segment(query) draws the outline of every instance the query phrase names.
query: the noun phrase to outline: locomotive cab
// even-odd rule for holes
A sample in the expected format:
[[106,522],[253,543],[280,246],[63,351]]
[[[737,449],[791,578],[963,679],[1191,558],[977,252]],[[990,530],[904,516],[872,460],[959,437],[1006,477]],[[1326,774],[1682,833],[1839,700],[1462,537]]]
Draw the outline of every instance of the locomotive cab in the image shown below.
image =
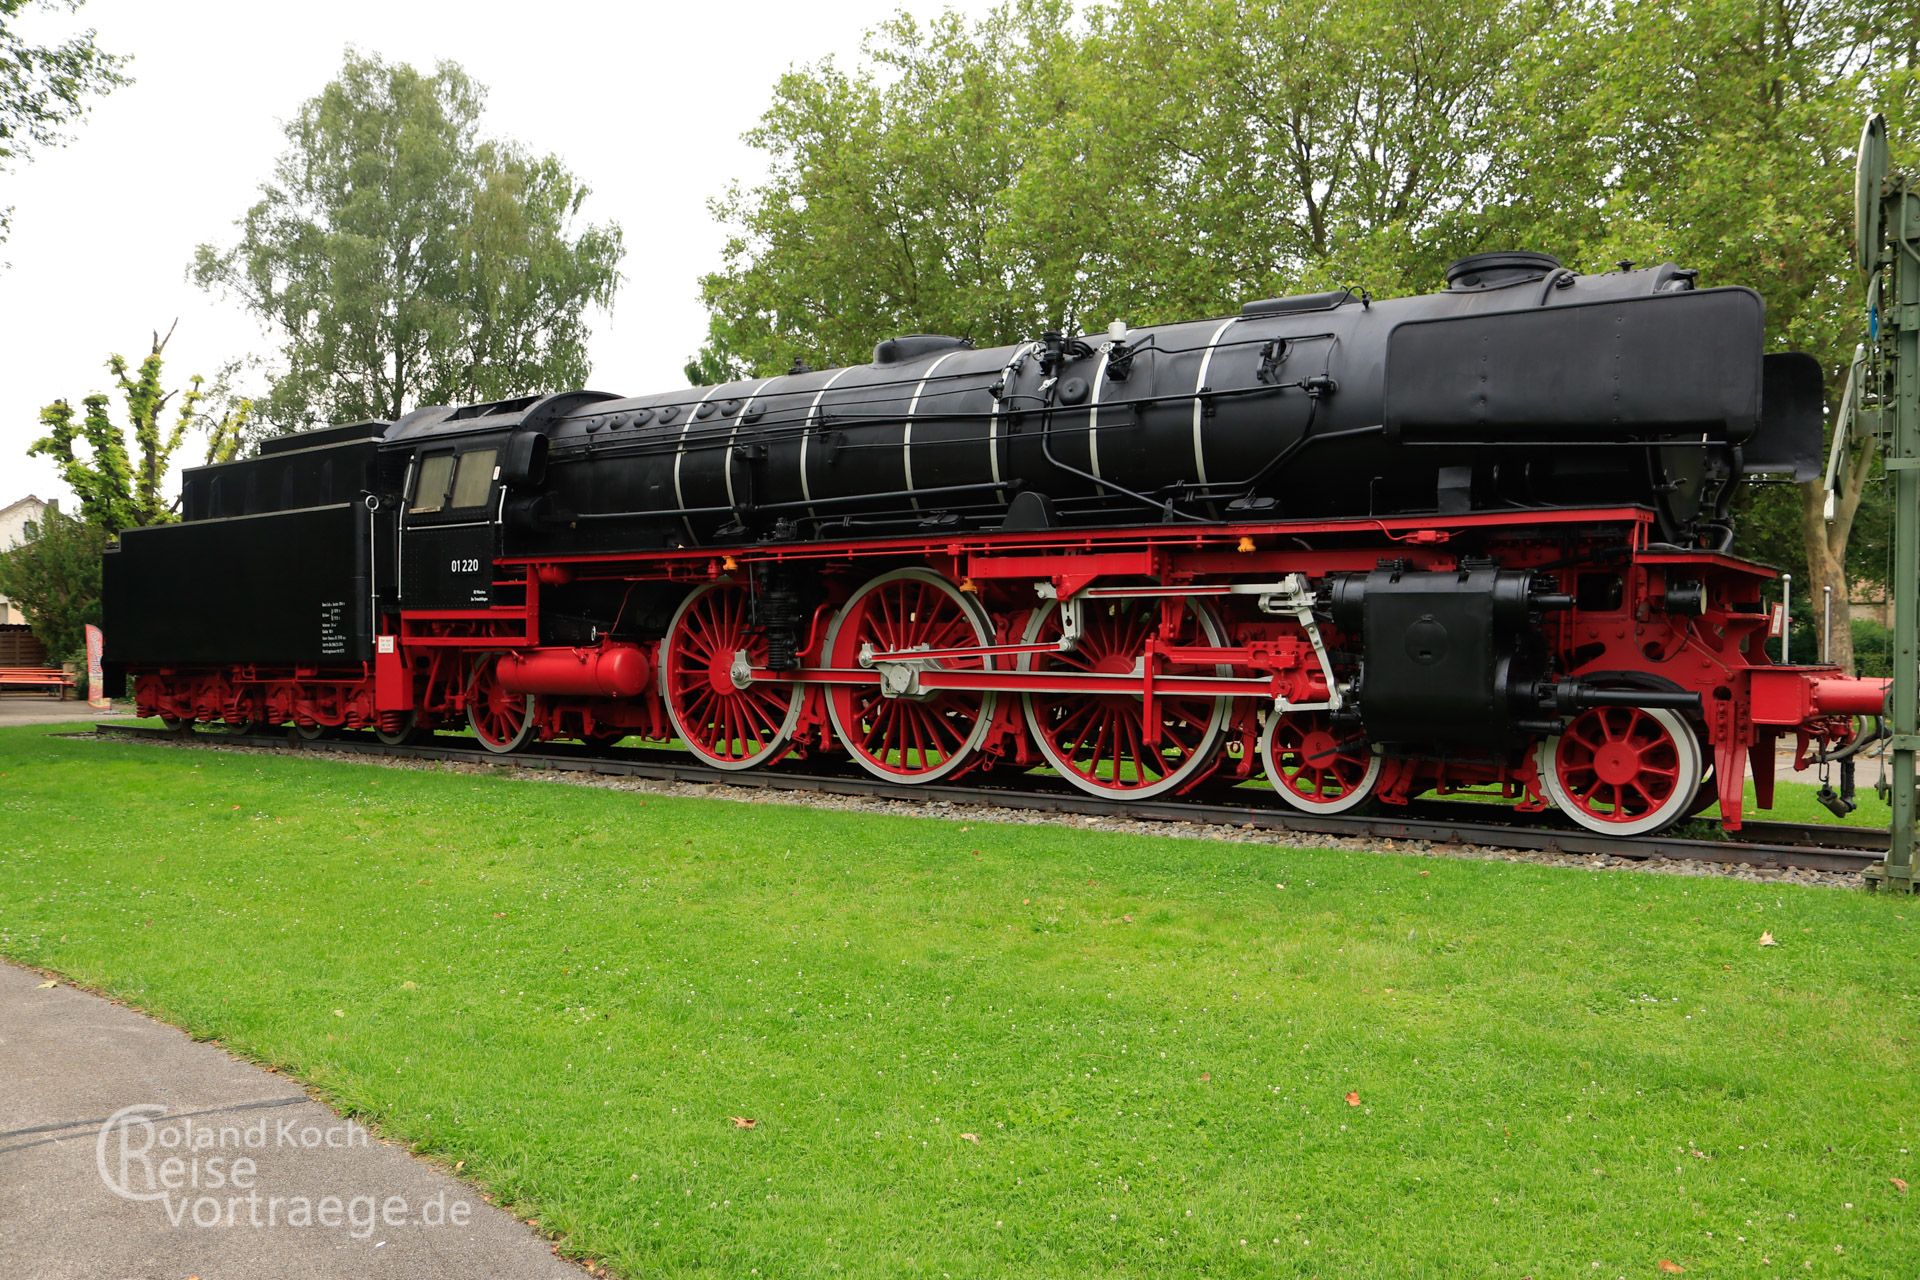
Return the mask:
[[504,436],[491,435],[423,446],[408,464],[398,543],[400,604],[409,609],[486,608],[493,602],[493,561],[497,551],[500,502],[505,488],[499,483]]

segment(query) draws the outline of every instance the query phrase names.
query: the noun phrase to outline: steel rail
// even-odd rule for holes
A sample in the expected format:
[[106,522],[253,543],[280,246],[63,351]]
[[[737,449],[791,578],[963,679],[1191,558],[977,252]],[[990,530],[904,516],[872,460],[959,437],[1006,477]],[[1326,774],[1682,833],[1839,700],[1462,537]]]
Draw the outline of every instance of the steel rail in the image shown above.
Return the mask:
[[311,741],[291,733],[202,733],[98,723],[97,733],[136,740],[223,743],[275,749],[337,751],[367,756],[450,761],[507,768],[636,777],[652,780],[960,805],[1330,835],[1346,838],[1462,844],[1534,852],[1613,856],[1632,860],[1667,859],[1858,874],[1882,861],[1890,840],[1887,829],[1758,822],[1720,839],[1659,835],[1625,838],[1492,817],[1491,806],[1418,800],[1401,814],[1319,815],[1293,810],[1274,798],[1262,803],[1260,793],[1205,786],[1187,797],[1132,801],[1097,797],[1043,777],[1021,775],[1017,786],[977,774],[970,784],[890,785],[854,768],[821,770],[815,761],[803,772],[782,766],[735,772],[700,765],[686,752],[665,748],[611,748],[598,751],[570,744],[547,744],[546,750],[499,753],[454,744],[454,740],[388,746],[366,733],[339,733]]

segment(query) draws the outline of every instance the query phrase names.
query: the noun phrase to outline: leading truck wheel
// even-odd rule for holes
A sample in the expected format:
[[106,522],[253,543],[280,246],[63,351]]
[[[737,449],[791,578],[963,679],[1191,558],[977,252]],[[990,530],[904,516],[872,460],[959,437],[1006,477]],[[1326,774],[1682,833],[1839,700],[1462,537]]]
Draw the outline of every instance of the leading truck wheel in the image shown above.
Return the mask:
[[1548,738],[1538,747],[1536,762],[1543,789],[1550,800],[1578,825],[1597,833],[1624,836],[1644,835],[1662,830],[1685,816],[1697,796],[1704,771],[1698,738],[1682,717],[1670,710],[1615,706],[1590,708],[1574,716],[1563,733]]
[[1261,756],[1276,794],[1290,806],[1303,812],[1331,815],[1350,811],[1370,799],[1382,771],[1382,760],[1364,741],[1349,742],[1334,728],[1330,716],[1324,711],[1277,710],[1268,715],[1260,740]]
[[741,770],[771,761],[786,749],[805,693],[799,683],[735,679],[743,654],[748,667],[765,667],[769,653],[766,634],[752,627],[749,593],[734,583],[714,583],[690,593],[673,617],[661,646],[659,686],[675,731],[698,758],[720,769]]

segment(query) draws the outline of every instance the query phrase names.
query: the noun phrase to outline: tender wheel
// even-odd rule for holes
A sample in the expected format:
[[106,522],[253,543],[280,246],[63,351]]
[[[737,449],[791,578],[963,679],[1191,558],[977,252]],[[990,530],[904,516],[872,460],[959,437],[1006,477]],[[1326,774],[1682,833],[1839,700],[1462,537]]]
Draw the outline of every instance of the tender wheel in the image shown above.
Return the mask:
[[[1078,788],[1100,796],[1143,799],[1176,789],[1193,779],[1209,764],[1229,710],[1229,698],[1191,696],[1158,698],[1157,740],[1149,740],[1140,697],[1125,694],[1079,695],[1025,694],[1024,705],[1034,740],[1049,763]],[[1073,652],[1022,655],[1021,670],[1065,670],[1117,675],[1134,671],[1142,658],[1146,639],[1158,629],[1163,600],[1146,597],[1097,600],[1084,605],[1081,640]],[[1224,643],[1224,631],[1209,607],[1196,597],[1182,602],[1193,623],[1194,639],[1216,646]],[[1062,634],[1057,601],[1034,613],[1025,631],[1026,644],[1055,642]],[[1232,674],[1229,664],[1170,669],[1169,674]]]
[[331,735],[334,731],[334,727],[315,722],[310,724],[294,724],[294,733],[302,740],[311,742],[323,739]]
[[1694,801],[1703,777],[1702,755],[1695,734],[1681,717],[1670,710],[1599,706],[1575,715],[1564,733],[1546,739],[1538,749],[1536,759],[1543,790],[1559,809],[1581,826],[1598,833],[1633,836],[1661,830],[1684,816]]
[[763,667],[769,650],[764,634],[750,630],[751,604],[744,589],[732,583],[715,583],[693,591],[674,615],[661,648],[660,670],[661,692],[675,730],[695,755],[716,767],[735,771],[768,762],[785,750],[800,710],[804,690],[796,683],[765,682],[736,685],[733,675],[737,655],[744,652],[750,665]]
[[467,704],[468,721],[476,737],[488,751],[501,754],[512,752],[523,746],[533,734],[535,726],[533,695],[509,693],[500,684],[495,671],[497,658],[490,656],[482,660],[475,673]]
[[[997,695],[989,691],[946,690],[889,697],[879,685],[831,686],[825,700],[838,739],[857,763],[877,778],[909,784],[928,783],[951,775],[971,758],[992,724]],[[911,567],[883,575],[862,586],[842,608],[827,636],[828,664],[838,669],[859,667],[864,646],[878,653],[991,645],[994,631],[986,613],[977,603],[933,571]],[[990,670],[990,658],[976,657],[935,660],[934,665],[947,670]]]
[[1346,812],[1365,802],[1372,795],[1382,769],[1382,759],[1363,744],[1343,749],[1342,735],[1334,729],[1327,713],[1320,711],[1277,711],[1268,715],[1260,740],[1261,755],[1268,776],[1279,797],[1293,807],[1306,812],[1331,815]]
[[162,714],[159,718],[162,725],[167,731],[177,733],[191,730],[195,722],[191,719]]

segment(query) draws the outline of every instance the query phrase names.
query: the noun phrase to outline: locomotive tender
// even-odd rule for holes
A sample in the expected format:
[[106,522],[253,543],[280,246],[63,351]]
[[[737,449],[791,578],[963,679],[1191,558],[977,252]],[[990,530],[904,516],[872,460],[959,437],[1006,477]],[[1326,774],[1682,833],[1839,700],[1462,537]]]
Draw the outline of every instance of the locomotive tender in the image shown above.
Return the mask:
[[1580,276],[1543,254],[1491,252],[1454,263],[1441,293],[1384,301],[1352,290],[1254,302],[1233,316],[979,350],[963,339],[918,335],[880,342],[871,363],[628,398],[586,391],[451,407],[268,440],[253,458],[186,472],[182,522],[127,532],[106,562],[108,672],[133,678],[140,713],[175,723],[291,724],[304,736],[368,727],[390,742],[462,723],[497,753],[541,739],[678,741],[708,764],[742,770],[809,753],[843,753],[877,778],[908,784],[1046,766],[1094,795],[1141,798],[1264,778],[1287,804],[1318,814],[1475,788],[1621,836],[1655,831],[1718,800],[1727,827],[1739,827],[1745,776],[1770,807],[1776,742],[1790,734],[1801,763],[1858,745],[1857,717],[1881,713],[1885,683],[1768,659],[1762,590],[1776,572],[1733,556],[1732,497],[1750,476],[1808,479],[1820,456],[1824,390],[1811,357],[1764,351],[1761,298],[1746,288],[1704,288],[1675,265]]

